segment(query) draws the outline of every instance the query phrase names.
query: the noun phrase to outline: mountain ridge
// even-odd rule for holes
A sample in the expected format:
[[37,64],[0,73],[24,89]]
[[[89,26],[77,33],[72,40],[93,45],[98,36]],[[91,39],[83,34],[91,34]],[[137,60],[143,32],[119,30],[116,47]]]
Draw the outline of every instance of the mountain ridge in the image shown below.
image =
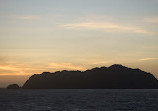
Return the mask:
[[86,70],[87,71],[77,71],[79,70],[73,71],[66,71],[68,70],[57,71],[53,73],[48,72],[44,72],[40,74],[35,74],[30,77],[24,84],[22,87],[24,89],[154,89],[158,88],[158,80],[150,73],[145,72],[139,69],[135,69],[129,68],[125,66],[119,64],[115,64],[109,67],[102,67],[98,68],[98,67]]

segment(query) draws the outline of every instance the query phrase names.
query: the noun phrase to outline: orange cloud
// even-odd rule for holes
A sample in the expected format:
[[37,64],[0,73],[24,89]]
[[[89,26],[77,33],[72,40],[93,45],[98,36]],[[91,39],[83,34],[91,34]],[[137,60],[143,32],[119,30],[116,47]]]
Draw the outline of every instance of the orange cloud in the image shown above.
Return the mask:
[[[22,65],[19,64],[15,65],[6,65],[2,66],[1,64],[0,69],[1,74],[0,75],[24,75],[27,73],[24,71],[28,70],[31,70],[31,68],[27,67],[24,66],[26,65]],[[8,73],[7,74],[7,72],[8,72]]]
[[50,63],[49,66],[49,68],[57,69],[61,68],[59,69],[63,69],[76,70],[84,70],[86,69],[82,66],[76,66],[71,63]]
[[0,69],[6,70],[17,71],[19,69],[14,67],[8,66],[0,66]]

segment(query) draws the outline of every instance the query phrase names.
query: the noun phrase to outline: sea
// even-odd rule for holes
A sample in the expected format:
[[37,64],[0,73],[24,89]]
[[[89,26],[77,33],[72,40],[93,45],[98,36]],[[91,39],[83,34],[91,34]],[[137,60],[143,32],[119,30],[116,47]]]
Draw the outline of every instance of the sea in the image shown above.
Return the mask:
[[158,90],[156,89],[16,89],[10,90],[12,89],[0,89],[0,111],[158,111]]

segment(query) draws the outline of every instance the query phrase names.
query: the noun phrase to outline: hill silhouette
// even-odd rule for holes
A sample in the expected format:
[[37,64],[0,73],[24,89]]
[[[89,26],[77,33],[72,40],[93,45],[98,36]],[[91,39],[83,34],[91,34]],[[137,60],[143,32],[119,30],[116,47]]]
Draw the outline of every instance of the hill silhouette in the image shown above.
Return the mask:
[[109,67],[105,67],[95,68],[81,72],[82,71],[66,71],[68,70],[59,71],[52,73],[48,72],[44,72],[41,74],[35,74],[30,77],[25,83],[22,88],[27,89],[51,89],[49,88],[61,89],[59,88],[68,89],[72,88],[79,89],[151,89],[158,88],[158,81],[152,74],[142,71],[139,69],[134,69],[126,67],[121,65],[116,64]]
[[7,89],[20,89],[20,87],[16,84],[11,84],[7,86]]

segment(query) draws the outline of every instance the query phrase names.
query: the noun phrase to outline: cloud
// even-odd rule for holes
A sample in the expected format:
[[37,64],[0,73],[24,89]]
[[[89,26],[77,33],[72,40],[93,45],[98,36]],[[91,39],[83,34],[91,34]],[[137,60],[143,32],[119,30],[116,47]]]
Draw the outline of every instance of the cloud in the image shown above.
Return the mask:
[[27,70],[30,70],[31,72],[31,68],[24,66],[26,65],[19,64],[11,65],[13,64],[9,64],[7,65],[0,65],[0,75],[25,75]]
[[77,30],[80,29],[89,29],[94,30],[94,29],[96,30],[100,30],[104,32],[129,32],[143,34],[153,34],[152,32],[148,31],[145,30],[140,28],[129,26],[121,25],[116,23],[108,22],[84,22],[80,23],[74,23],[59,25],[62,27],[69,29]]
[[154,60],[158,59],[158,58],[142,58],[138,60],[144,61],[153,60]]
[[82,65],[70,63],[64,62],[48,62],[50,63],[43,61],[39,62],[41,63],[36,62],[32,63],[32,62],[25,63],[27,62],[23,62],[23,64],[20,63],[20,61],[5,61],[2,63],[0,63],[0,75],[25,75],[36,74],[41,73],[45,71],[53,72],[61,70],[87,70],[85,69],[87,68]]
[[12,59],[11,61],[9,57],[5,57],[5,58],[2,56],[0,56],[0,62],[1,60],[0,67],[0,75],[25,75],[25,73],[26,75],[25,70],[31,70],[31,68],[27,66],[27,65],[22,63],[19,61],[14,60]]
[[49,68],[58,69],[62,70],[60,69],[66,70],[64,69],[73,70],[84,70],[86,69],[82,66],[78,66],[74,65],[71,63],[50,63],[49,66]]
[[158,23],[158,17],[152,17],[148,18],[145,18],[144,21],[150,23]]
[[8,66],[0,66],[0,69],[5,70],[17,71],[19,69],[14,67]]
[[14,19],[27,20],[36,20],[40,17],[39,16],[35,15],[14,15],[12,16]]
[[59,20],[57,19],[63,18],[63,15],[59,14],[51,14],[37,15],[22,15],[18,14],[20,15],[10,15],[4,16],[11,19],[25,20],[44,20],[44,22],[47,21],[47,22],[52,21]]

